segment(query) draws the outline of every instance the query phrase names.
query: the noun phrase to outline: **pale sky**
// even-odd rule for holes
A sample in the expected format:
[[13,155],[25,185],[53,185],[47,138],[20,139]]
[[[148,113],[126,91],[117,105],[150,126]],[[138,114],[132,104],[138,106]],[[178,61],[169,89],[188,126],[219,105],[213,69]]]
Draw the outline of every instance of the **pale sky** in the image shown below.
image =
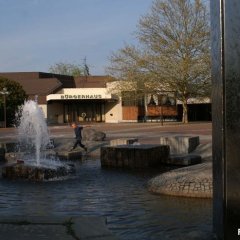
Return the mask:
[[47,72],[50,66],[56,63],[63,62],[77,64],[82,64],[85,57],[90,68],[90,75],[105,75],[105,68],[108,64],[111,53],[123,47],[125,43],[136,43],[136,39],[134,33],[137,29],[137,25],[140,17],[148,13],[152,4],[152,0],[0,0],[0,72],[30,71],[28,72],[37,71]]

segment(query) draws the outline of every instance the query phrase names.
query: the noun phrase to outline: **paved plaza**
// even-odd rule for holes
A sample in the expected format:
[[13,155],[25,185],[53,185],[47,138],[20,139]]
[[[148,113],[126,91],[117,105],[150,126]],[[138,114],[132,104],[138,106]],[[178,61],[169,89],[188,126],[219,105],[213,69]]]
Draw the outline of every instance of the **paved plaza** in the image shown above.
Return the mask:
[[[158,121],[157,123],[101,123],[85,124],[90,125],[95,129],[106,133],[106,140],[109,140],[119,138],[138,138],[140,143],[144,143],[159,144],[159,137],[164,136],[194,135],[200,136],[200,143],[206,143],[211,142],[212,138],[212,123],[194,123],[184,124],[174,122],[166,123],[162,126]],[[60,125],[58,126],[49,126],[49,129],[51,137],[64,138],[73,138],[74,136],[72,129],[69,125]],[[8,128],[6,129],[0,129],[0,142],[7,140],[16,140],[16,129],[12,128]]]

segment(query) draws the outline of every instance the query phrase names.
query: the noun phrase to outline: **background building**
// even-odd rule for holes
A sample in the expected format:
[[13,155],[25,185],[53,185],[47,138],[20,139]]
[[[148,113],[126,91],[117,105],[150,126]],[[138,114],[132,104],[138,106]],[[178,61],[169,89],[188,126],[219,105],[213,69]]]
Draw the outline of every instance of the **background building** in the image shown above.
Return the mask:
[[[176,101],[172,93],[165,93],[157,96],[149,95],[146,99],[130,100],[123,97],[120,98],[110,92],[110,87],[112,83],[107,76],[87,76],[75,77],[64,75],[40,72],[10,72],[8,73],[0,73],[0,76],[20,83],[30,99],[37,99],[46,117],[48,124],[61,124],[73,121],[84,122],[110,122],[114,123],[121,122],[133,122],[145,120],[152,121],[159,120],[163,118],[168,119],[181,120],[181,104]],[[189,120],[211,120],[211,105],[208,99],[206,102],[201,102],[193,101],[189,105]]]

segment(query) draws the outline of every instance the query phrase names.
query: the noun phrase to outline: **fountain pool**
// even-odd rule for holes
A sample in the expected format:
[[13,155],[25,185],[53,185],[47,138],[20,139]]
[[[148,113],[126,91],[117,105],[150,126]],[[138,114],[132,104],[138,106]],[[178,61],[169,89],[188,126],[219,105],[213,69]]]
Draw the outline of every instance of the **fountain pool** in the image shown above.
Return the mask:
[[[212,226],[212,204],[211,200],[203,199],[179,198],[165,196],[161,196],[150,194],[147,190],[147,181],[156,173],[148,172],[133,172],[118,170],[102,169],[99,160],[90,159],[82,162],[77,170],[75,178],[62,181],[38,182],[9,181],[4,179],[0,180],[0,212],[1,216],[57,216],[81,216],[85,215],[92,216],[104,216],[107,220],[107,227],[121,240],[164,240],[199,239],[203,240],[212,238],[205,238],[204,235],[211,236]],[[199,238],[190,238],[197,235]]]

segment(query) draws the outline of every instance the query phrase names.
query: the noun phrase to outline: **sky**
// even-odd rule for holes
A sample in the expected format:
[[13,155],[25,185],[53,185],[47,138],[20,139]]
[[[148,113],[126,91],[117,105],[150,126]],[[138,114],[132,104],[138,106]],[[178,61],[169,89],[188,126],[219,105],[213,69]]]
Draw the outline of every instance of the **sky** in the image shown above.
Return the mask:
[[49,68],[55,64],[61,62],[82,65],[85,57],[90,70],[90,75],[102,75],[106,74],[105,69],[109,62],[109,58],[112,53],[122,48],[126,44],[137,44],[135,34],[140,17],[146,15],[149,11],[152,4],[152,0],[0,0],[0,72],[31,72],[35,71],[48,72]]

